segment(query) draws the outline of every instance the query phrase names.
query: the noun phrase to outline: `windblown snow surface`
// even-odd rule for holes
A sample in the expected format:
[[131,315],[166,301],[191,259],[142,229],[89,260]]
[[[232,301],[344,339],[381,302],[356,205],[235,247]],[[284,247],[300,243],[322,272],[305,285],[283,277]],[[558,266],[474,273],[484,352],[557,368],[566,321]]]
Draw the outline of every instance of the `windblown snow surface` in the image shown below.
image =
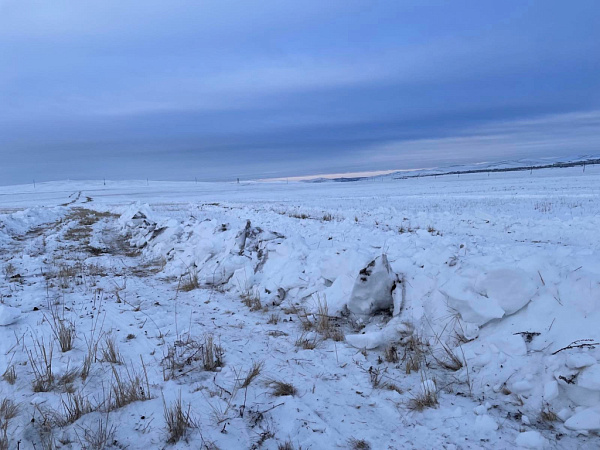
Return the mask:
[[[600,237],[600,169],[590,167],[496,174],[347,183],[269,183],[65,182],[0,188],[0,400],[0,435],[7,448],[108,448],[335,449],[600,448]],[[165,412],[181,401],[180,430],[168,429]]]

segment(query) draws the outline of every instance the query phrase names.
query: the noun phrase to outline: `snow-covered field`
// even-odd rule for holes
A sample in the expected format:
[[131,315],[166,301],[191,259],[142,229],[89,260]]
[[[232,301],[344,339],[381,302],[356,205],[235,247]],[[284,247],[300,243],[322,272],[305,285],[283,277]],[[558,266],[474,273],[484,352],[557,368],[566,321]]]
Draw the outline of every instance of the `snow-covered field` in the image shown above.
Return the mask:
[[600,167],[495,174],[347,183],[275,183],[61,182],[0,188],[0,373],[0,438],[6,448],[122,448],[323,449],[600,448],[600,412]]

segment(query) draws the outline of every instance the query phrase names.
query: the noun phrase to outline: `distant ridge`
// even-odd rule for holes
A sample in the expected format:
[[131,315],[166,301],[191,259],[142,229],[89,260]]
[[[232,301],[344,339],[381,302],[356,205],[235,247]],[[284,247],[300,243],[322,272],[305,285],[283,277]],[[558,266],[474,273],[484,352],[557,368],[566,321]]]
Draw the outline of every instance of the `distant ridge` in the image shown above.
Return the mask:
[[551,164],[535,165],[526,165],[510,167],[494,168],[489,167],[480,169],[471,169],[459,170],[436,173],[430,173],[414,175],[396,176],[392,176],[393,179],[402,179],[426,177],[437,176],[466,174],[483,173],[512,172],[556,168],[564,168],[582,166],[600,164],[600,158],[595,158],[591,159],[581,160],[566,162],[556,162]]
[[578,167],[584,167],[587,165],[595,165],[600,164],[600,157],[582,157],[577,159],[558,161],[549,164],[539,160],[530,160],[506,161],[484,164],[457,166],[451,166],[444,168],[427,169],[412,171],[410,175],[405,175],[403,171],[393,172],[385,175],[344,177],[328,178],[322,177],[305,180],[303,181],[312,183],[333,182],[352,182],[368,180],[375,178],[389,178],[397,180],[416,178],[444,176],[466,174],[529,171],[544,169]]

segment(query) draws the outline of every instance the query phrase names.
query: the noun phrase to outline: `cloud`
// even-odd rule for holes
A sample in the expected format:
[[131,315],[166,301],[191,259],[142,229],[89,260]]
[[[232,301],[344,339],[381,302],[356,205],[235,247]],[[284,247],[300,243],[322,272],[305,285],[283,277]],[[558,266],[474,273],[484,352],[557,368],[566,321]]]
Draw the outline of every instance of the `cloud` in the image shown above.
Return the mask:
[[[0,168],[0,176],[16,181],[22,173],[40,172],[38,177],[90,176],[113,171],[123,177],[135,176],[144,160],[144,176],[174,178],[209,164],[211,177],[227,176],[232,169],[249,177],[302,171],[380,170],[391,164],[421,165],[426,161],[465,160],[479,156],[478,147],[497,158],[524,152],[576,152],[596,142],[592,132],[576,135],[559,126],[527,124],[521,121],[549,120],[550,115],[600,109],[600,60],[591,56],[600,52],[600,34],[593,18],[600,8],[597,2],[583,0],[575,6],[552,0],[543,3],[511,1],[494,4],[482,2],[374,2],[366,0],[294,1],[191,0],[182,2],[94,0],[88,2],[5,0],[0,3],[0,105],[0,156],[12,166]],[[58,170],[43,171],[57,160]]]
[[464,130],[459,130],[456,136],[432,139],[421,139],[389,142],[375,145],[358,151],[354,156],[354,160],[363,164],[396,164],[400,167],[406,168],[416,163],[420,166],[440,165],[461,162],[478,162],[502,159],[554,156],[598,154],[600,149],[600,110],[583,112],[549,115],[514,121],[499,121]]

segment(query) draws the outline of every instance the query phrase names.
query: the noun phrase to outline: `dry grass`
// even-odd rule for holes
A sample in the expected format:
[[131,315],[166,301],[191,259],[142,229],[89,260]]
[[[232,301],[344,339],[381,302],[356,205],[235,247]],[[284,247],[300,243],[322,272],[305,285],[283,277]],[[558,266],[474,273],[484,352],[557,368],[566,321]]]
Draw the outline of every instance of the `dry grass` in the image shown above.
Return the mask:
[[253,362],[253,364],[246,375],[240,387],[243,389],[249,387],[252,382],[259,376],[262,371],[264,367],[264,362]]
[[391,345],[387,347],[386,348],[384,352],[384,357],[387,362],[392,363],[398,363],[399,361],[398,349],[395,345]]
[[[418,393],[410,399],[407,405],[407,408],[412,411],[422,411],[427,408],[434,408],[438,406],[438,399],[436,390],[423,383]],[[422,373],[421,377],[424,381],[424,374]]]
[[202,348],[203,364],[204,369],[208,371],[213,371],[218,368],[223,366],[223,360],[224,352],[222,347],[214,342],[214,337],[211,335],[206,335]]
[[427,408],[434,408],[438,406],[437,394],[434,392],[429,392],[425,393],[420,393],[409,400],[407,406],[409,410],[416,411],[422,411]]
[[340,327],[335,327],[330,333],[330,337],[333,341],[337,342],[341,342],[345,341],[345,335],[343,331]]
[[76,283],[75,279],[79,272],[77,265],[59,264],[58,269],[54,275],[54,278],[56,278],[60,288],[65,289],[69,288],[71,285]]
[[200,287],[198,276],[197,272],[189,270],[189,272],[181,276],[179,282],[177,291],[188,292],[197,289]]
[[304,213],[289,213],[288,216],[294,218],[301,219],[305,220],[310,218],[310,216]]
[[[202,343],[187,333],[185,337],[176,341],[172,344],[167,346],[167,352],[161,362],[163,369],[163,379],[167,381],[186,374],[194,369],[193,363],[200,362],[203,369],[209,371],[214,371],[218,368],[223,366],[224,351],[220,345],[216,344],[212,335],[206,335]],[[189,366],[189,369],[185,369]]]
[[321,295],[317,295],[317,316],[315,322],[315,330],[324,336],[328,337],[332,329],[332,323],[330,319],[328,306],[326,298],[324,296],[321,300]]
[[295,314],[300,322],[304,330],[307,331],[314,330],[315,324],[311,316],[303,309],[299,309],[294,306],[291,307],[291,312]]
[[3,270],[4,275],[7,280],[11,278],[16,272],[16,268],[15,267],[12,263],[8,262],[8,263],[4,265]]
[[136,401],[143,401],[151,399],[149,383],[145,365],[141,357],[141,373],[137,372],[132,368],[125,367],[124,374],[116,370],[115,365],[111,366],[114,379],[111,386],[111,395],[107,410],[112,410],[120,408]]
[[423,342],[417,333],[414,333],[402,341],[404,348],[404,353],[402,359],[405,363],[405,371],[407,375],[413,372],[419,371],[425,358],[425,352],[427,344]]
[[370,450],[371,446],[366,440],[362,439],[361,439],[352,438],[348,439],[348,444],[351,450]]
[[63,392],[71,393],[74,392],[73,385],[76,378],[80,375],[80,371],[75,368],[71,369],[67,369],[62,375],[57,378],[55,376],[56,386]]
[[370,367],[368,370],[370,380],[372,387],[376,389],[385,387],[385,383],[382,382],[383,376],[383,372],[382,370],[378,368]]
[[61,318],[57,311],[51,308],[50,313],[50,319],[44,316],[50,325],[53,334],[62,352],[64,353],[73,349],[76,336],[75,324],[71,321],[64,318],[64,313]]
[[[101,331],[98,332],[94,326],[90,332],[89,339],[86,335],[85,339],[86,341],[87,350],[82,367],[80,373],[82,380],[86,380],[90,373],[92,364],[97,361],[98,348]],[[101,317],[98,314],[97,317]]]
[[558,416],[555,412],[551,410],[549,406],[547,405],[541,410],[540,415],[540,420],[543,422],[554,422],[558,420]]
[[161,363],[163,367],[163,377],[165,381],[173,379],[186,373],[185,368],[193,363],[202,359],[202,344],[187,333],[184,337],[167,346],[167,352]]
[[268,320],[267,323],[270,324],[275,325],[279,322],[280,318],[278,314],[277,314],[274,313],[270,315]]
[[0,450],[9,450],[9,444],[8,428],[12,419],[16,417],[19,411],[18,407],[11,399],[5,398],[0,402]]
[[[295,314],[300,322],[304,331],[308,331],[313,330],[320,334],[325,339],[332,339],[335,341],[340,342],[345,340],[345,336],[342,330],[335,322],[336,318],[330,315],[326,298],[316,294],[316,313],[312,314],[307,313],[304,309],[300,309],[293,306],[290,308],[290,312]],[[300,341],[304,336],[297,341],[297,346],[305,347]],[[316,338],[313,343],[316,345]]]
[[101,350],[102,358],[102,362],[108,362],[112,364],[123,364],[123,359],[117,346],[115,338],[111,336],[107,336],[104,341],[104,345]]
[[112,442],[113,442],[116,429],[115,425],[110,425],[108,412],[106,415],[99,418],[94,428],[90,427],[82,428],[83,434],[83,438],[79,438],[82,448],[90,450],[103,450],[109,447]]
[[277,380],[271,380],[266,380],[265,385],[271,389],[271,395],[276,397],[285,396],[294,396],[298,394],[297,390],[292,384]]
[[[454,328],[457,326],[462,329],[458,318],[454,318],[449,321],[441,332],[433,334],[439,348],[436,351],[430,350],[431,355],[437,364],[442,368],[453,371],[458,371],[466,364],[465,360],[460,358],[451,348],[451,344],[447,343],[442,337],[443,333],[449,325],[454,324]],[[458,346],[463,342],[460,342],[460,334],[455,328],[454,333],[454,337],[449,340],[456,346]],[[434,331],[432,327],[430,323],[431,330]]]
[[442,343],[442,355],[438,356],[434,355],[435,361],[442,367],[448,370],[455,371],[460,370],[463,366],[463,361],[446,345]]
[[14,365],[10,365],[6,370],[3,375],[2,378],[6,381],[11,385],[14,385],[16,381],[17,377],[16,371]]
[[40,434],[40,442],[42,450],[55,450],[59,448],[57,444],[53,434],[51,430],[48,432],[44,432],[43,430]]
[[306,350],[313,350],[317,347],[319,342],[316,336],[315,336],[311,338],[307,337],[306,333],[302,333],[297,339],[295,343],[296,346],[302,348]]
[[81,394],[81,392],[68,393],[65,400],[65,396],[61,398],[61,407],[62,411],[40,411],[44,417],[45,423],[52,428],[57,427],[65,427],[75,422],[83,416],[95,410],[94,409],[88,399]]
[[260,297],[260,291],[257,289],[253,291],[251,290],[246,291],[245,293],[241,295],[242,301],[246,306],[250,308],[251,311],[258,311],[262,309],[262,305]]
[[51,390],[54,383],[54,375],[52,369],[53,346],[51,342],[47,348],[43,338],[39,339],[33,339],[33,350],[26,348],[26,350],[34,378],[32,386],[34,392],[47,392]]
[[167,442],[173,444],[177,442],[184,437],[190,428],[197,427],[194,421],[191,417],[191,405],[188,405],[187,409],[184,409],[181,398],[181,392],[179,398],[168,407],[163,396],[164,413],[164,417],[169,437]]

